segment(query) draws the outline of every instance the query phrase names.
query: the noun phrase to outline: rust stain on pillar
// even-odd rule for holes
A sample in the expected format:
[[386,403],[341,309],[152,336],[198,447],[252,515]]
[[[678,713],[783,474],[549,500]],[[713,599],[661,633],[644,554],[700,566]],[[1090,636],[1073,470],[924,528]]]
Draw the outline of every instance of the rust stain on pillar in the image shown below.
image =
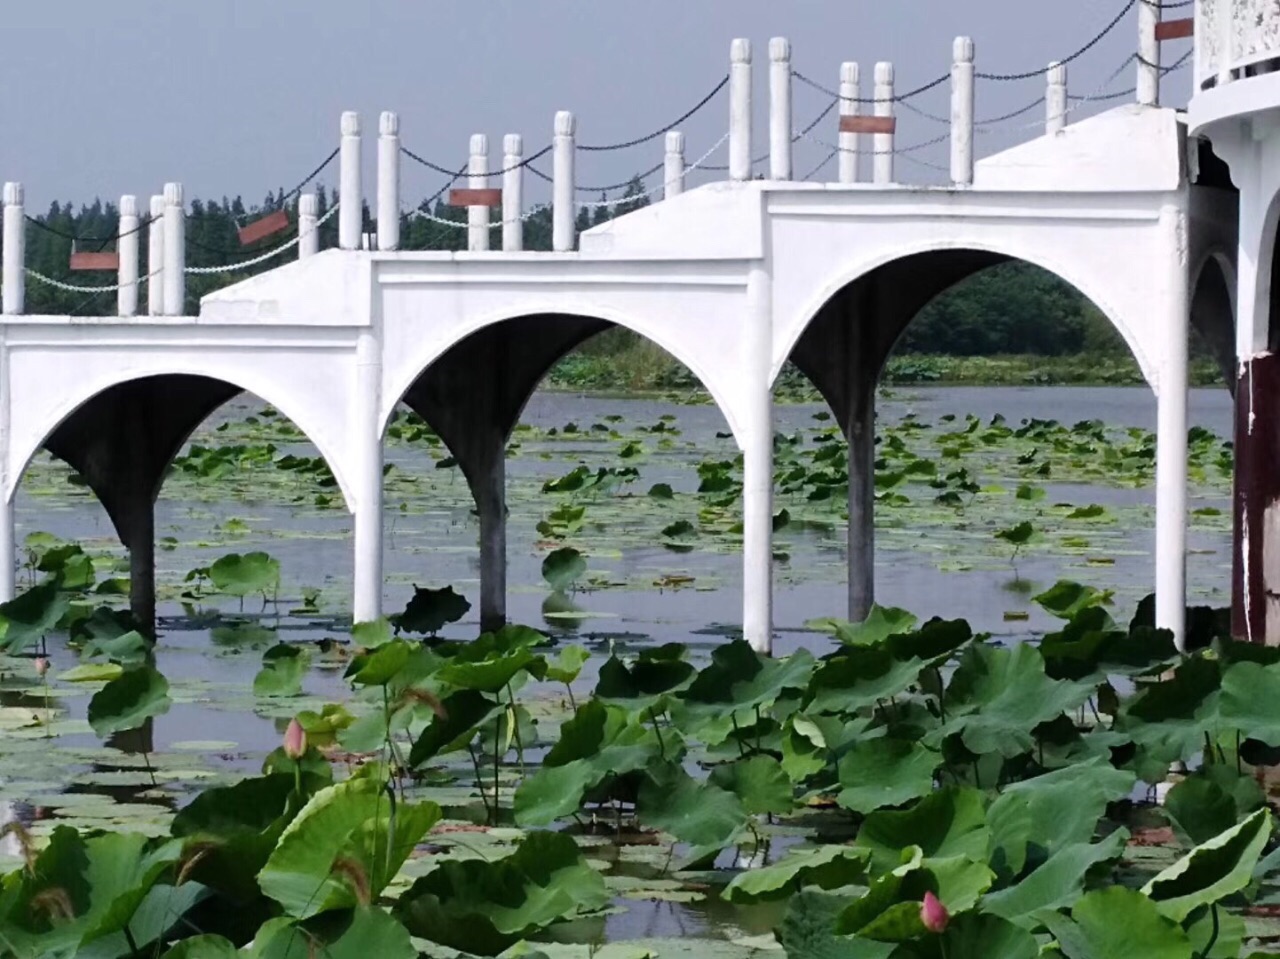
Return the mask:
[[1280,355],[1267,353],[1256,356],[1242,363],[1238,374],[1235,411],[1234,535],[1233,539],[1232,632],[1236,638],[1257,643],[1280,644],[1280,419],[1270,414],[1280,396]]

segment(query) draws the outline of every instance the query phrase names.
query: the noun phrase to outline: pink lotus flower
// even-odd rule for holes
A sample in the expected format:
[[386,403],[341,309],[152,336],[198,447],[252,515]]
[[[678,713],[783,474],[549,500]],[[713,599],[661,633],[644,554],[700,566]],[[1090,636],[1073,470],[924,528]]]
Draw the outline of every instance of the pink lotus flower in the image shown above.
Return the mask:
[[34,659],[34,667],[37,675],[43,678],[50,669],[50,662],[47,657],[41,656]]
[[296,760],[302,757],[307,749],[307,740],[305,731],[295,717],[290,722],[285,732],[283,742],[283,750],[290,759]]
[[927,891],[924,896],[920,911],[921,922],[928,931],[935,933],[941,933],[946,929],[950,917],[946,908],[933,893]]

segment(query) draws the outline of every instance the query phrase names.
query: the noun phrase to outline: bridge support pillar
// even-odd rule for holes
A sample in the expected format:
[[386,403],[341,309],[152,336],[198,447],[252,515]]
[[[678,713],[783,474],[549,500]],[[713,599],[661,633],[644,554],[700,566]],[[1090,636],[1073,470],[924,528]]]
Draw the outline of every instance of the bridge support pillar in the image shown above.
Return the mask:
[[743,550],[744,636],[754,649],[765,654],[772,652],[772,541],[773,443],[772,400],[769,379],[772,337],[772,284],[770,275],[763,266],[750,270],[747,289],[748,307],[748,342],[746,380],[750,395],[744,439]]
[[848,506],[847,561],[848,618],[850,622],[860,622],[866,619],[875,600],[875,409],[876,389],[881,363],[869,316],[854,316],[848,320],[845,396],[847,406],[845,430],[848,447]]
[[1171,264],[1166,281],[1165,353],[1157,381],[1156,546],[1156,626],[1172,631],[1179,649],[1185,645],[1186,573],[1186,535],[1188,467],[1187,401],[1188,397],[1187,357],[1190,317],[1186,213],[1170,204],[1161,211],[1161,223],[1171,256],[1165,259]]
[[383,446],[380,425],[381,365],[380,344],[372,332],[364,332],[357,343],[357,400],[355,440],[358,444],[354,512],[354,581],[353,618],[355,623],[375,621],[382,616],[383,569]]
[[480,619],[482,632],[490,632],[501,628],[507,621],[506,605],[507,569],[505,443],[500,441],[498,448],[477,478],[474,489],[479,519],[480,583]]
[[14,598],[16,586],[16,572],[14,506],[12,497],[0,496],[0,602],[8,602]]
[[155,505],[150,484],[139,484],[130,489],[132,503],[122,519],[120,535],[128,550],[130,566],[130,610],[134,618],[146,635],[155,637],[156,603],[155,531],[154,527]]

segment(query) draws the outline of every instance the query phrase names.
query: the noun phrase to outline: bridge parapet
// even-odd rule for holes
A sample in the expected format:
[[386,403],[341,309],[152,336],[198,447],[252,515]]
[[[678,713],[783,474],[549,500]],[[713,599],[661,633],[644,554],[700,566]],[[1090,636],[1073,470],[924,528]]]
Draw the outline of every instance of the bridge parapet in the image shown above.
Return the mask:
[[1250,77],[1259,72],[1270,73],[1280,56],[1280,4],[1273,0],[1198,0],[1196,8],[1196,82],[1198,90],[1205,90]]

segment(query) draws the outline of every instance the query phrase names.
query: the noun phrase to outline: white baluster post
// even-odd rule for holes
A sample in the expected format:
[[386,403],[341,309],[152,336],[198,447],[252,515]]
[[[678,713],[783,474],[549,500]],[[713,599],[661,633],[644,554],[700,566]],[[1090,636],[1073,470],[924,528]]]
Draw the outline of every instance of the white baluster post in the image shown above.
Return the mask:
[[137,196],[131,195],[121,196],[117,246],[118,268],[117,315],[123,317],[134,317],[137,313],[139,294],[138,288],[139,272],[139,222]]
[[148,253],[147,262],[148,290],[147,313],[151,316],[164,316],[164,214],[165,206],[164,195],[151,195],[150,202],[150,221],[148,229]]
[[377,244],[378,250],[393,251],[400,248],[400,182],[401,164],[398,114],[386,111],[380,114],[378,150]]
[[178,183],[167,183],[164,188],[164,216],[163,271],[161,275],[164,290],[163,313],[168,316],[182,316],[185,312],[186,275],[185,270],[185,216],[183,187]]
[[5,182],[3,190],[4,213],[3,218],[3,251],[2,282],[3,311],[4,315],[21,315],[25,306],[25,237],[24,192],[21,183]]
[[1047,75],[1046,104],[1046,134],[1051,136],[1063,131],[1066,126],[1068,106],[1067,65],[1054,61],[1050,66]]
[[664,167],[664,199],[670,199],[683,194],[686,169],[685,146],[685,135],[677,130],[666,133]]
[[1138,0],[1139,39],[1137,89],[1137,102],[1141,105],[1157,106],[1159,102],[1160,82],[1160,62],[1161,56],[1160,45],[1156,33],[1161,16],[1159,0]]
[[575,175],[576,121],[572,112],[563,111],[556,113],[553,144],[553,252],[569,252],[574,249],[576,240],[575,216]]
[[792,178],[793,99],[791,69],[792,50],[788,39],[776,36],[770,42],[770,175],[773,180],[786,181]]
[[339,247],[344,250],[359,250],[362,244],[363,210],[361,161],[361,129],[359,113],[349,111],[342,114],[340,124],[340,173],[339,194],[340,208],[338,212],[339,226]]
[[[857,117],[861,114],[860,93],[860,68],[857,62],[846,62],[841,65],[839,93],[840,97],[839,112],[841,117]],[[852,132],[840,132],[838,136],[839,158],[839,182],[845,184],[859,182],[859,157],[860,135]]]
[[319,212],[319,203],[318,196],[313,193],[304,193],[299,197],[298,212],[298,228],[299,234],[298,255],[300,260],[313,256],[319,252],[320,233],[318,228]]
[[970,37],[956,37],[953,47],[951,122],[951,179],[954,186],[972,186],[974,173],[975,79],[975,43]]
[[523,160],[523,137],[518,134],[507,134],[504,138],[502,213],[502,247],[504,251],[517,252],[523,250],[523,200],[524,168],[521,164]]
[[[892,118],[894,114],[894,68],[891,62],[878,62],[875,68],[874,110],[877,117]],[[895,138],[894,133],[876,133],[873,139],[874,158],[873,167],[873,181],[877,184],[890,184],[894,182],[894,157],[893,153]]]
[[[474,134],[470,140],[470,153],[468,165],[468,188],[475,190],[482,190],[488,188],[488,137],[483,134]],[[489,238],[490,212],[488,206],[472,204],[468,208],[468,249],[473,252],[489,250]]]
[[730,180],[745,181],[751,179],[752,173],[752,50],[750,41],[746,39],[736,39],[731,43],[729,168]]

